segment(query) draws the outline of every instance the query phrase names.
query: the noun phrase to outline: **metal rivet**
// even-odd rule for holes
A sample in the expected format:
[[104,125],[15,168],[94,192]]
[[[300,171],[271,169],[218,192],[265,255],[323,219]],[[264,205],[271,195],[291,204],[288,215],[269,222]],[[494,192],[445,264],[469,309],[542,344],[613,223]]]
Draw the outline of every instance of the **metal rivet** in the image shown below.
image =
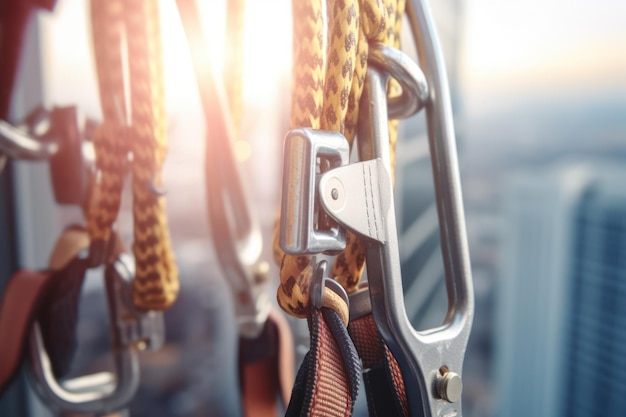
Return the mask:
[[339,212],[345,208],[346,202],[346,194],[343,183],[336,177],[330,177],[324,186],[323,198],[325,203],[328,209],[332,212]]
[[444,374],[438,378],[436,386],[439,396],[443,399],[451,403],[459,401],[461,397],[462,391],[462,382],[461,377],[457,373],[448,371]]

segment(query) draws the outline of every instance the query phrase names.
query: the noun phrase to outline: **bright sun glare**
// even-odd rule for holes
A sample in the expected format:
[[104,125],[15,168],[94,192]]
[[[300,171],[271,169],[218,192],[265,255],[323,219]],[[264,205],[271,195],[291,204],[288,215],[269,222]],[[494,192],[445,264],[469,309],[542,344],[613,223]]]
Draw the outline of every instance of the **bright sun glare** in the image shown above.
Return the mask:
[[[260,1],[245,1],[244,27],[243,76],[244,100],[261,103],[268,92],[268,81],[287,75],[291,64],[291,49],[290,45],[291,27],[291,15],[289,0]],[[170,77],[180,80],[189,76],[189,54],[184,35],[174,2],[162,1],[162,17],[163,41],[166,59],[166,71]],[[223,74],[225,62],[226,41],[225,36],[226,13],[225,0],[216,1],[199,1],[198,3],[212,66],[215,74]]]

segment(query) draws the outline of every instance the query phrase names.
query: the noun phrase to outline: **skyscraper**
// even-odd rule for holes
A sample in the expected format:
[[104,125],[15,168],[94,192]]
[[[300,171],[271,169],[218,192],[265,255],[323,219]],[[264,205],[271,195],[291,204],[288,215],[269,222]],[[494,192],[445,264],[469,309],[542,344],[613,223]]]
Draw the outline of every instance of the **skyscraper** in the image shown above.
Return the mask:
[[501,280],[498,284],[496,314],[498,323],[495,337],[498,416],[569,416],[622,415],[626,405],[626,281],[626,188],[623,184],[626,177],[626,168],[604,161],[586,164],[564,163],[551,168],[513,176],[508,183],[504,204],[503,256]]

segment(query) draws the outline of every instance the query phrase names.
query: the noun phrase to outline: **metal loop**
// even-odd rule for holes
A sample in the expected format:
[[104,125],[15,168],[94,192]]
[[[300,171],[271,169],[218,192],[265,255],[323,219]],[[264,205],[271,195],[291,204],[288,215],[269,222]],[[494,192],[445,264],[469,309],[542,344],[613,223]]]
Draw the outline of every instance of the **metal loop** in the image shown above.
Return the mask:
[[[138,352],[146,348],[153,350],[160,347],[164,340],[164,326],[162,313],[153,311],[141,312],[136,309],[132,301],[132,282],[134,275],[134,263],[129,254],[121,253],[105,267],[105,280],[111,332],[111,351],[114,357],[115,372],[92,374],[61,382],[54,376],[49,357],[44,344],[39,323],[35,322],[31,333],[30,348],[30,362],[31,377],[38,392],[48,404],[60,410],[81,413],[109,413],[123,408],[131,401],[139,385],[140,374]],[[88,269],[87,252],[83,249],[66,267],[75,262],[82,262],[85,273]]]
[[58,143],[54,142],[46,142],[42,141],[23,130],[10,124],[6,121],[0,120],[0,151],[9,157],[15,159],[30,160],[32,161],[49,159],[57,153],[59,149]]
[[[345,326],[348,325],[349,319],[350,301],[345,289],[340,283],[326,275],[327,261],[323,260],[316,264],[311,284],[311,306],[317,309],[324,307],[332,309],[339,315]],[[312,263],[315,263],[315,259],[313,259]],[[331,290],[331,293],[326,292]],[[335,293],[335,296],[330,295]]]
[[429,90],[426,78],[419,66],[407,55],[399,49],[380,43],[374,43],[370,45],[368,57],[368,63],[387,73],[400,84],[402,91],[400,96],[388,98],[388,115],[389,119],[401,119],[409,117],[421,110],[429,100]]

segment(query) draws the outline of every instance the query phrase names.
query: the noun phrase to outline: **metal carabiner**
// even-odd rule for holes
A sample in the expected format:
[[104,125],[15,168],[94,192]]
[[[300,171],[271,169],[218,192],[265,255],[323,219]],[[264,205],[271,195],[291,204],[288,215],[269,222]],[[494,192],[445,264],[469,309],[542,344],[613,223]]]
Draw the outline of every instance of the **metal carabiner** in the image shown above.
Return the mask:
[[35,161],[40,160],[47,160],[57,153],[59,147],[57,143],[40,141],[24,129],[20,127],[16,127],[3,120],[0,120],[0,152],[13,159],[18,159]]
[[[164,326],[162,312],[140,312],[135,308],[131,298],[132,284],[134,277],[134,264],[130,255],[121,253],[105,267],[105,282],[111,331],[111,349],[114,358],[115,373],[103,372],[84,376],[61,382],[55,378],[49,358],[44,345],[39,323],[35,321],[31,334],[29,363],[32,377],[37,391],[47,404],[60,410],[81,413],[107,413],[120,410],[126,406],[133,397],[139,385],[139,367],[138,352],[146,348],[157,349],[162,345],[164,338]],[[78,267],[84,273],[88,268],[87,250],[83,250],[79,255],[67,264],[65,268]]]
[[[428,89],[437,88],[436,92],[431,91],[424,102],[429,126],[429,141],[431,149],[449,303],[446,317],[442,326],[426,331],[417,332],[409,322],[404,305],[391,178],[388,131],[387,83],[391,76],[395,79],[401,66],[409,73],[420,73],[417,65],[399,51],[393,65],[377,62],[369,68],[361,101],[358,137],[360,162],[329,171],[320,178],[318,191],[322,205],[328,214],[340,224],[362,236],[368,243],[366,257],[371,308],[378,330],[403,369],[411,415],[432,417],[460,416],[460,404],[462,365],[473,317],[473,294],[455,145],[450,114],[440,114],[445,105],[434,103],[444,92],[439,85],[428,84]],[[356,300],[352,304],[357,308],[364,305],[363,300]],[[403,89],[412,87],[403,83],[402,76],[397,78]]]
[[218,260],[235,297],[235,312],[240,336],[253,339],[260,334],[272,308],[268,285],[269,273],[269,263],[261,259],[262,245],[262,235],[259,224],[250,207],[247,190],[233,151],[233,133],[230,115],[226,110],[225,94],[206,58],[202,54],[209,50],[205,43],[196,3],[190,0],[177,0],[178,7],[189,44],[197,82],[204,111],[207,130],[205,171],[210,227]]
[[78,110],[74,105],[65,107],[54,107],[51,111],[40,107],[32,111],[20,126],[14,126],[0,119],[0,154],[18,160],[38,161],[45,160],[49,161],[50,172],[55,201],[60,204],[84,205],[95,161],[95,157],[92,143],[89,139],[88,128],[92,121],[87,120],[85,126],[81,126],[82,121]]

